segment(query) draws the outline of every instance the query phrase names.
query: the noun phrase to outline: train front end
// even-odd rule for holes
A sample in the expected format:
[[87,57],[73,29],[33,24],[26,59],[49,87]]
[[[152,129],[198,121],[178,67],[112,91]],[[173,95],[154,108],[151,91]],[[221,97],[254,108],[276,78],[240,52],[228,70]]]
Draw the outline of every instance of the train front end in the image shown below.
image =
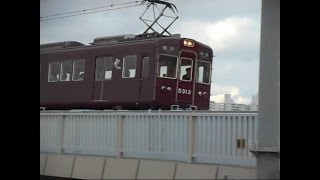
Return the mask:
[[158,103],[160,107],[178,107],[184,109],[188,108],[202,110],[208,110],[210,101],[211,75],[213,51],[210,47],[191,39],[183,38],[164,38],[159,41],[157,51],[157,71],[155,91],[157,105]]

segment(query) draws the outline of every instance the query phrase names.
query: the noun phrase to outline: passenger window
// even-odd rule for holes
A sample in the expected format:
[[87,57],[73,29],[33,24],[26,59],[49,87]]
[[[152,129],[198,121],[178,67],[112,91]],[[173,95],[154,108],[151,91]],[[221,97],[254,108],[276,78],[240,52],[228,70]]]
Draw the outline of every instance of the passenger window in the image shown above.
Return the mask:
[[181,58],[180,74],[180,80],[187,81],[191,81],[192,79],[192,63],[193,63],[191,59]]
[[112,77],[113,62],[113,58],[111,57],[105,57],[105,67],[104,65],[105,73],[104,78],[107,79],[111,79]]
[[60,62],[53,62],[49,63],[48,79],[48,82],[55,82],[59,81],[60,69]]
[[110,79],[112,78],[113,60],[113,58],[111,57],[98,57],[96,60],[96,69],[95,80],[98,81]]
[[85,60],[83,59],[79,60],[77,60],[73,61],[73,73],[72,80],[75,81],[82,81],[84,78],[85,62]]
[[197,71],[197,82],[199,83],[210,84],[210,78],[211,68],[211,64],[210,62],[200,61],[199,60]]
[[72,62],[70,59],[69,61],[65,61],[61,62],[61,65],[60,78],[61,76],[60,80],[63,81],[69,81],[71,80],[72,70]]
[[172,78],[176,78],[177,76],[177,57],[164,55],[159,55],[159,59],[158,72],[159,73],[158,75],[159,77]]
[[149,57],[144,57],[143,60],[143,66],[142,77],[148,77],[149,62]]
[[137,57],[136,55],[132,55],[130,56],[125,56],[123,59],[123,66],[122,77],[125,78],[134,78],[136,74],[136,67]]

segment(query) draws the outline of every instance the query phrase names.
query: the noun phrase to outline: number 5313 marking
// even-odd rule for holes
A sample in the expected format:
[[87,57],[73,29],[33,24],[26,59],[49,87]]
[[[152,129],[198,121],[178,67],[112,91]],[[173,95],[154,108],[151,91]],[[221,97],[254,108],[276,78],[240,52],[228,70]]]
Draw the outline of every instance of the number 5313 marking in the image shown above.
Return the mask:
[[191,95],[191,90],[188,89],[178,88],[178,93],[180,94],[184,94]]

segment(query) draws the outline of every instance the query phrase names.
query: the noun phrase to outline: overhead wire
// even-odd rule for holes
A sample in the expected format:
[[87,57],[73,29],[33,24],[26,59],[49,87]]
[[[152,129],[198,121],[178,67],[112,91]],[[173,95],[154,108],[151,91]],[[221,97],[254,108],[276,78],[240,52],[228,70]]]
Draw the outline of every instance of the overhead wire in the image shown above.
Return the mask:
[[[44,16],[40,17],[40,21],[45,21],[49,20],[60,19],[74,16],[78,16],[83,15],[97,13],[108,11],[116,10],[120,9],[124,9],[132,7],[140,6],[142,4],[136,4],[139,2],[143,2],[141,1],[135,1],[131,2],[127,2],[123,3],[113,4],[106,6],[99,6],[101,7],[92,8],[81,10],[69,12],[56,14]],[[103,10],[95,11],[91,12],[87,12],[93,10],[100,9],[108,7],[123,6],[121,5],[132,4],[135,3],[135,5],[121,7],[115,8],[111,8]]]

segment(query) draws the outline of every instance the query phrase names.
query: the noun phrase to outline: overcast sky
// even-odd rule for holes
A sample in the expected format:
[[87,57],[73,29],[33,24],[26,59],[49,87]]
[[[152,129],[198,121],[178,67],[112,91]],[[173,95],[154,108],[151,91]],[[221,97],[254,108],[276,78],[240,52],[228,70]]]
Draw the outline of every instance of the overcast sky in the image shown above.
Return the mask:
[[[218,102],[223,102],[224,93],[231,93],[233,98],[236,103],[250,104],[252,95],[258,95],[259,66],[261,5],[261,0],[170,0],[169,2],[175,4],[179,12],[179,19],[167,30],[173,34],[181,34],[181,37],[185,37],[194,39],[210,46],[214,51],[213,65],[211,93],[211,100]],[[125,34],[142,34],[146,28],[144,23],[139,19],[147,6],[143,5],[129,8],[110,11],[45,21],[40,21],[40,44],[45,43],[61,41],[77,41],[85,44],[89,44],[97,37]],[[50,15],[99,7],[128,2],[134,2],[134,0],[40,0],[40,16],[42,17]],[[167,23],[168,18],[162,18],[162,23]],[[115,6],[112,8],[128,6],[136,4],[129,4],[122,6]],[[104,8],[98,10],[111,9],[109,8]],[[169,16],[171,11],[166,11]]]

